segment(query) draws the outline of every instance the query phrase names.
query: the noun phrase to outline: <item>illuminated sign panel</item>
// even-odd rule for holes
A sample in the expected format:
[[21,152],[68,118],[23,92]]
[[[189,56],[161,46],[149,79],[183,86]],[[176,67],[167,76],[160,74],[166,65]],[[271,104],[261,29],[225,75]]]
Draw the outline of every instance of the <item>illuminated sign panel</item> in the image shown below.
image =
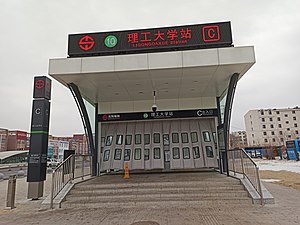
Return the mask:
[[35,77],[34,78],[34,88],[33,97],[36,98],[44,98],[48,100],[52,99],[51,98],[51,80],[45,76],[37,76]]
[[68,52],[69,57],[99,56],[103,55],[124,54],[136,53],[159,52],[165,51],[184,50],[207,48],[228,47],[232,47],[232,38],[230,21],[218,23],[204,24],[157,28],[137,30],[117,31],[96,33],[74,34],[69,35]]
[[151,120],[164,119],[185,118],[213,117],[217,117],[218,115],[217,109],[211,108],[213,109],[205,109],[189,110],[169,111],[147,112],[126,113],[104,114],[99,114],[98,117],[98,122],[104,122],[119,121],[140,120]]

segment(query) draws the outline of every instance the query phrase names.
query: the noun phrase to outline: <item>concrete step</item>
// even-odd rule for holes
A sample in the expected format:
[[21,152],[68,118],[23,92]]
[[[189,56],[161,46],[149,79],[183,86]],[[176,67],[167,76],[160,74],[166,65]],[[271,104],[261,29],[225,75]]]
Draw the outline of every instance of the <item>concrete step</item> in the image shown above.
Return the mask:
[[193,173],[187,174],[182,173],[180,174],[159,174],[143,175],[139,176],[135,175],[128,180],[124,180],[120,175],[107,176],[99,177],[83,183],[77,184],[66,198],[63,207],[111,207],[144,206],[148,207],[155,206],[160,206],[167,207],[171,205],[181,206],[196,205],[202,206],[217,205],[225,205],[229,204],[238,205],[251,205],[252,201],[248,196],[248,194],[244,189],[239,180],[215,173],[205,173],[197,174]]
[[114,195],[135,194],[175,194],[188,193],[186,194],[198,193],[202,194],[204,193],[207,195],[216,195],[214,194],[222,195],[226,195],[226,194],[230,195],[234,194],[236,195],[240,194],[247,193],[241,186],[237,186],[239,189],[226,189],[224,188],[222,189],[218,187],[206,188],[172,188],[165,188],[161,189],[153,188],[136,188],[116,189],[108,190],[98,189],[100,190],[94,189],[95,190],[73,189],[70,193],[70,195],[75,196],[86,196],[91,195],[89,196],[106,195]]
[[229,182],[239,181],[238,179],[234,179],[230,177],[227,177],[223,175],[212,177],[202,177],[204,176],[193,177],[193,180],[188,179],[188,175],[187,178],[183,177],[167,177],[169,176],[163,177],[157,177],[159,178],[155,179],[152,177],[142,176],[144,177],[138,177],[130,176],[130,179],[124,179],[123,176],[112,176],[106,175],[108,176],[104,176],[90,180],[87,184],[104,184],[102,183],[111,184],[123,182],[138,183],[145,182],[143,183],[150,182],[148,183],[159,182],[191,182],[195,181],[197,182],[201,181],[212,182],[220,182],[220,180]]
[[211,190],[215,191],[220,190],[220,191],[225,190],[244,190],[244,187],[240,184],[229,184],[219,183],[216,185],[200,185],[202,184],[194,185],[185,185],[181,184],[175,185],[176,184],[169,185],[165,185],[157,186],[149,184],[150,185],[133,185],[135,186],[130,185],[112,186],[110,187],[98,185],[92,186],[76,185],[73,191],[85,191],[114,192],[122,191],[127,192],[133,190],[153,190],[151,189],[158,190],[184,190],[207,191]]
[[106,201],[104,200],[131,201],[137,199],[145,199],[143,200],[152,199],[162,199],[166,198],[181,199],[187,199],[191,198],[200,199],[217,199],[215,200],[222,199],[243,199],[248,198],[248,193],[246,192],[241,192],[219,193],[207,193],[203,192],[205,193],[134,193],[128,194],[106,195],[99,195],[85,194],[77,195],[71,194],[67,196],[67,200],[73,201],[88,201],[86,202],[93,201]]
[[174,179],[166,179],[158,180],[144,179],[142,180],[134,179],[128,178],[130,179],[123,179],[122,177],[111,180],[113,181],[109,180],[94,179],[88,182],[86,185],[90,184],[94,185],[95,184],[109,184],[128,183],[152,183],[171,182],[222,182],[231,182],[229,183],[239,182],[239,180],[238,179],[228,178],[227,177],[222,179],[218,178],[219,179],[202,179],[186,180],[178,179],[180,180]]
[[221,180],[208,182],[206,181],[196,181],[180,182],[182,181],[176,182],[157,182],[137,183],[129,183],[129,182],[110,184],[98,184],[90,183],[86,184],[84,183],[77,185],[76,184],[76,188],[80,188],[81,187],[86,190],[91,189],[102,189],[123,188],[141,188],[146,187],[150,188],[153,187],[157,188],[172,187],[215,187],[213,186],[220,187],[229,186],[240,185],[240,181],[234,179],[231,181],[219,181]]
[[194,198],[188,199],[182,199],[166,198],[161,199],[147,199],[149,200],[141,199],[136,199],[133,201],[119,202],[121,201],[113,201],[110,199],[106,201],[94,201],[94,200],[86,202],[78,201],[70,202],[72,201],[67,201],[63,203],[63,207],[72,207],[70,208],[79,207],[93,208],[106,207],[136,207],[134,206],[143,207],[141,206],[150,207],[158,207],[169,208],[173,206],[180,207],[184,207],[184,208],[195,205],[198,206],[203,206],[207,207],[221,205],[225,206],[226,205],[236,205],[240,207],[252,205],[252,201],[250,198],[238,199],[207,199],[199,200]]

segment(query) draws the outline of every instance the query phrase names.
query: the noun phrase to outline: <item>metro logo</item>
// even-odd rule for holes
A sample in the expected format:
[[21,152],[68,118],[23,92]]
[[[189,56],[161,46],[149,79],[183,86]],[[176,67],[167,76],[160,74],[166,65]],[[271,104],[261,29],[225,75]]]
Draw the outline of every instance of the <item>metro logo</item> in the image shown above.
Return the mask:
[[85,35],[87,36],[82,37],[79,42],[79,46],[82,50],[87,51],[93,48],[94,44],[95,44],[94,40],[91,36]]
[[219,26],[204,26],[202,29],[203,41],[206,42],[215,42],[220,40],[220,31]]
[[45,84],[44,80],[36,80],[35,85],[36,88],[39,89],[44,88]]

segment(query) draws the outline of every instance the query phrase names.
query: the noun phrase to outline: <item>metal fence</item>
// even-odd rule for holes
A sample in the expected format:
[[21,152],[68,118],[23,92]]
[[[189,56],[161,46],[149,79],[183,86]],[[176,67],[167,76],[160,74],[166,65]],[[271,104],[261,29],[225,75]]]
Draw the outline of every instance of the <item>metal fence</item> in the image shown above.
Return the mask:
[[260,179],[259,174],[259,169],[257,165],[256,164],[246,152],[242,149],[236,149],[232,150],[228,150],[228,165],[229,171],[233,172],[235,176],[237,174],[235,173],[242,174],[244,179],[245,177],[251,184],[259,195],[261,199],[261,204],[263,204],[263,196]]
[[92,159],[91,155],[75,155],[75,164],[74,175],[74,179],[82,177],[80,178],[83,180],[85,176],[87,176],[91,175],[92,167]]
[[91,175],[91,156],[89,155],[71,155],[66,159],[53,170],[52,175],[50,201],[50,207],[53,208],[53,203],[54,199],[68,183],[72,183],[73,180],[81,177],[82,181],[83,180],[85,176]]

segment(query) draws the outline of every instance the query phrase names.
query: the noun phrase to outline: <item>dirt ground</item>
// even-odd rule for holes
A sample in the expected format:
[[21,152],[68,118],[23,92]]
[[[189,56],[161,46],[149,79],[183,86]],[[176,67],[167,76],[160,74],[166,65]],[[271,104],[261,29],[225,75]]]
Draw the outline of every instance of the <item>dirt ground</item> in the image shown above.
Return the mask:
[[298,173],[291,172],[287,171],[275,171],[265,170],[261,170],[260,173],[260,178],[263,179],[270,179],[281,180],[279,181],[274,181],[273,183],[279,184],[284,186],[293,188],[300,191],[300,174]]

